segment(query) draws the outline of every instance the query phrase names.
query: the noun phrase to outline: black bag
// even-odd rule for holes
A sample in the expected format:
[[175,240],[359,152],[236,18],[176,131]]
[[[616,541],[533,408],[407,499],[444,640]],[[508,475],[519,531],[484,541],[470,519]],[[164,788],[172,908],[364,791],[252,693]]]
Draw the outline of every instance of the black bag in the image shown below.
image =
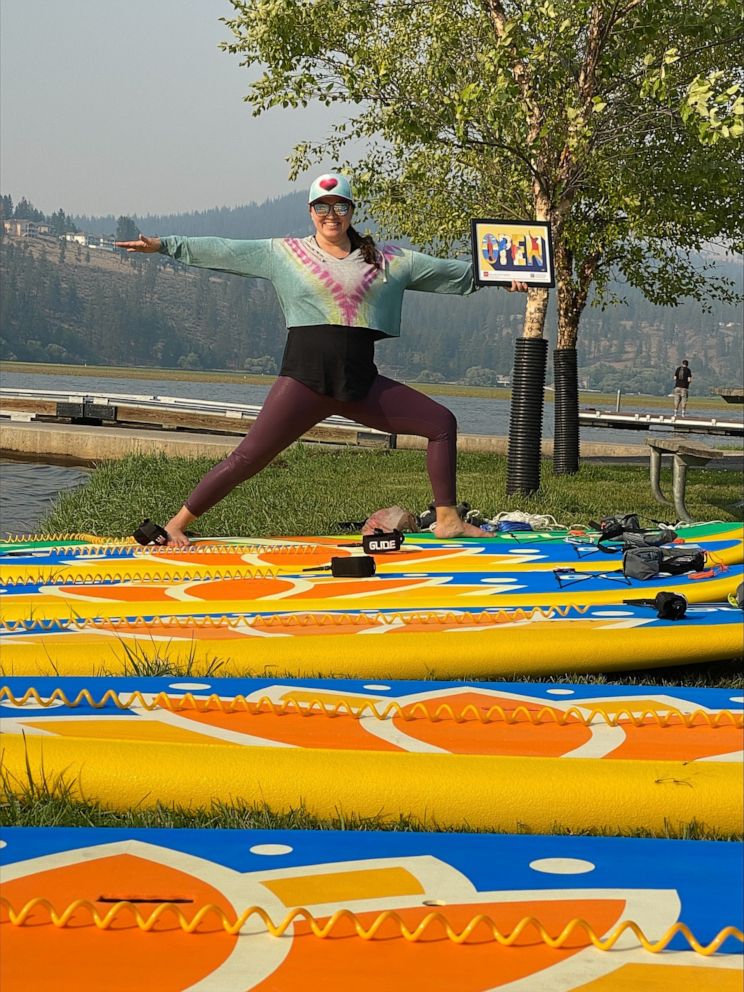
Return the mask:
[[662,528],[662,530],[638,532],[627,531],[622,533],[621,537],[626,549],[633,547],[640,547],[649,546],[654,547],[672,543],[677,538],[677,534],[673,529]]
[[638,514],[629,514],[603,517],[599,523],[590,520],[590,524],[600,531],[600,536],[597,542],[597,547],[602,551],[609,554],[617,553],[619,543],[624,544],[624,550],[636,546],[660,546],[672,542],[677,538],[677,534],[672,528],[660,523],[654,529],[642,528]]
[[661,555],[661,563],[660,572],[674,575],[705,570],[706,560],[706,553],[699,548],[693,549],[680,546],[669,548],[657,549]]
[[672,548],[646,547],[635,547],[626,551],[623,556],[623,571],[626,577],[647,580],[653,578],[661,573],[675,575],[702,570],[705,566],[705,553],[699,549]]
[[606,540],[620,537],[625,532],[635,532],[640,533],[642,530],[638,515],[633,513],[620,516],[613,516],[603,517],[599,523],[598,528],[601,533],[601,539]]

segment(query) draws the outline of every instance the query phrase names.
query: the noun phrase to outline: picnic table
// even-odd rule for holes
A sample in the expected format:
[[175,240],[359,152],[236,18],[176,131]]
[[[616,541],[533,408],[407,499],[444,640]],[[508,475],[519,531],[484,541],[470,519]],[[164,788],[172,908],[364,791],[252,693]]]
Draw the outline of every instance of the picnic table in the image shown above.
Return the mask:
[[657,501],[672,506],[672,502],[665,496],[660,487],[660,474],[663,454],[673,455],[673,468],[672,487],[673,503],[678,519],[689,523],[692,519],[685,506],[685,491],[688,467],[703,467],[717,455],[716,451],[702,444],[692,444],[687,439],[661,438],[646,440],[650,451],[650,479],[652,492]]

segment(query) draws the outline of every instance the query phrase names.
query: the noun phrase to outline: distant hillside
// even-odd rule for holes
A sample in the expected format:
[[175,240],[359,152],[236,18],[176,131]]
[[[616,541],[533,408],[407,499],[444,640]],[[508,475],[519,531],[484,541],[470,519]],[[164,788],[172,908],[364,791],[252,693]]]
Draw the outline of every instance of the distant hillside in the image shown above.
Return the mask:
[[[298,192],[258,204],[254,202],[236,207],[217,207],[205,210],[175,215],[149,215],[131,218],[142,233],[153,235],[180,234],[190,236],[215,236],[242,239],[280,237],[294,234],[308,226],[306,194]],[[71,218],[81,231],[105,236],[114,234],[118,220],[112,215],[103,217],[80,216]]]
[[[58,239],[5,237],[0,247],[0,275],[3,291],[0,306],[0,359],[195,368],[225,368],[272,372],[278,368],[285,338],[284,321],[269,283],[191,269],[156,255],[148,257],[104,252],[68,243],[62,248]],[[744,377],[741,316],[735,306],[714,303],[709,314],[693,301],[672,309],[652,306],[638,292],[627,290],[627,304],[585,311],[579,338],[580,379],[587,387],[663,394],[669,392],[671,370],[686,356],[695,372],[695,386],[701,393],[715,387],[740,384]],[[466,299],[416,293],[406,294],[402,338],[378,345],[378,364],[382,371],[411,380],[462,381],[488,385],[511,370],[515,338],[521,333],[524,298],[495,289],[486,289]],[[304,195],[299,193],[262,203],[173,216],[137,218],[135,223],[146,232],[251,238],[304,233],[309,229]],[[91,234],[111,235],[118,222],[112,217],[96,218],[74,217],[76,227]],[[715,271],[741,283],[741,266],[721,261]],[[548,337],[554,339],[552,312]]]

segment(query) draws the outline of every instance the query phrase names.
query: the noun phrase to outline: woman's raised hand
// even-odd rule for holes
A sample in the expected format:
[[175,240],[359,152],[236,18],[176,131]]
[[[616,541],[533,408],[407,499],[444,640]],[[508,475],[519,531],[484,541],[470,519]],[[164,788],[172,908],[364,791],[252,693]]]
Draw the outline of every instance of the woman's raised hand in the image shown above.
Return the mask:
[[154,253],[160,251],[161,241],[159,237],[146,237],[140,233],[138,241],[117,241],[114,245],[125,249],[129,252],[133,252]]

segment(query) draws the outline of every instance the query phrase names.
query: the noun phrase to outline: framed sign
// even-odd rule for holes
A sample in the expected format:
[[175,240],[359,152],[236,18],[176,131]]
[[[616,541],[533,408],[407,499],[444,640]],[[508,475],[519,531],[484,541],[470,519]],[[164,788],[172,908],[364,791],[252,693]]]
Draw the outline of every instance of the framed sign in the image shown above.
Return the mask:
[[555,275],[550,226],[547,222],[518,221],[491,219],[474,219],[471,223],[473,262],[475,282],[477,286],[508,285],[513,281],[520,281],[534,286],[551,287],[555,286]]

